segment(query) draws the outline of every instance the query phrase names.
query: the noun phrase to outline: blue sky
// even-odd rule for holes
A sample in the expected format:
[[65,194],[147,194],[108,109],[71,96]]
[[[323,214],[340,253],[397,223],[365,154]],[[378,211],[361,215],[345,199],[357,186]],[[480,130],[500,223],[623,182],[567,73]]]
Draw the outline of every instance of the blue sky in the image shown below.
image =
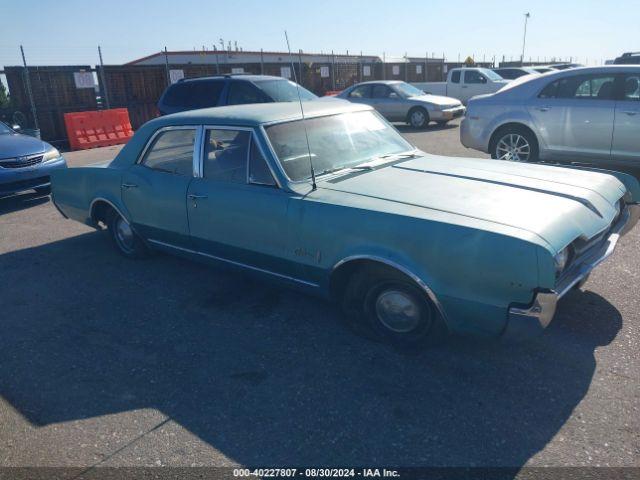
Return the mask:
[[528,30],[526,57],[573,57],[582,63],[595,64],[629,50],[640,50],[639,30],[640,0],[618,0],[611,2],[584,0],[489,1],[441,0],[369,1],[237,0],[218,1],[210,0],[159,0],[90,2],[75,0],[0,0],[0,66],[20,64],[19,45],[23,43],[29,63],[43,65],[97,63],[97,44],[102,46],[105,63],[121,63],[161,50],[165,45],[171,50],[189,50],[205,46],[209,48],[221,38],[235,41],[246,50],[285,50],[283,30],[288,29],[293,48],[311,52],[328,51],[376,54],[423,56],[426,51],[452,60],[474,54],[476,58],[507,57],[518,58],[522,47],[523,13],[531,12]]

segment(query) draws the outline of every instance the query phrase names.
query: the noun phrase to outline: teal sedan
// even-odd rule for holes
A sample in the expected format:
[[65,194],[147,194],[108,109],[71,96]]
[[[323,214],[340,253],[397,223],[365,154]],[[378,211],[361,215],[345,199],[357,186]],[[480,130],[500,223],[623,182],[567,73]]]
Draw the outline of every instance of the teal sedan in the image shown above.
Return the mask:
[[413,147],[371,107],[338,101],[304,103],[304,116],[296,103],[248,105],[191,111],[158,118],[145,124],[110,164],[69,169],[52,173],[53,202],[65,217],[107,230],[116,249],[125,257],[138,258],[158,250],[258,275],[338,302],[347,318],[359,330],[400,347],[415,347],[436,341],[451,333],[511,338],[527,337],[543,330],[553,318],[559,298],[586,280],[591,270],[612,254],[617,242],[638,220],[640,188],[634,177],[586,170],[429,155]]

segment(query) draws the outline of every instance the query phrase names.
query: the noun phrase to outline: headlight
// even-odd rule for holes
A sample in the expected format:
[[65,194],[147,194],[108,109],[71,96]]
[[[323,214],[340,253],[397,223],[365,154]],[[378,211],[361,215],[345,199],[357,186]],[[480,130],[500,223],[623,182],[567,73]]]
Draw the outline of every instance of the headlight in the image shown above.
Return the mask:
[[559,276],[564,270],[568,264],[570,260],[571,254],[571,247],[567,247],[560,251],[554,258],[555,264],[556,276]]
[[43,157],[43,162],[46,162],[52,160],[57,159],[61,156],[59,151],[56,148],[52,147],[46,151]]

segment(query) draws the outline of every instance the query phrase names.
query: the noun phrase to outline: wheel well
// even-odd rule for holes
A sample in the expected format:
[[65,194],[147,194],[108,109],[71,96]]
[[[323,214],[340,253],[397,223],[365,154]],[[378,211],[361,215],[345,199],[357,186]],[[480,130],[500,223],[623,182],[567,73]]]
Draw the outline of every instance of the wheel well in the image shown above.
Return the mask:
[[340,300],[341,294],[354,274],[363,270],[370,270],[372,273],[384,271],[403,277],[413,283],[416,283],[414,279],[399,269],[380,261],[362,258],[364,259],[356,259],[348,261],[337,267],[331,276],[329,284],[331,297],[335,300]]
[[109,203],[103,200],[99,200],[93,203],[91,214],[91,218],[96,226],[100,226],[100,223],[106,225],[108,217],[111,211],[116,211],[113,206]]
[[536,143],[536,146],[540,146],[535,132],[531,128],[524,124],[516,122],[510,122],[502,125],[495,129],[490,139],[489,144],[489,152],[491,155],[495,147],[495,143],[499,134],[504,131],[510,129],[514,129],[523,130],[531,134],[532,137]]

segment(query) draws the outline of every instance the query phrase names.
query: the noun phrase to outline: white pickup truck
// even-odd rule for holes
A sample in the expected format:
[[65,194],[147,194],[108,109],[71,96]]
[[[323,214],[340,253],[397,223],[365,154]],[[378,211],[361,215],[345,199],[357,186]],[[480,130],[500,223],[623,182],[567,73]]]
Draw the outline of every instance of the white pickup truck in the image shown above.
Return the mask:
[[482,68],[456,68],[449,71],[446,82],[422,82],[412,83],[412,85],[428,94],[438,95],[456,98],[465,104],[472,97],[477,95],[493,93],[499,90],[506,85],[510,81],[504,79],[490,69]]

